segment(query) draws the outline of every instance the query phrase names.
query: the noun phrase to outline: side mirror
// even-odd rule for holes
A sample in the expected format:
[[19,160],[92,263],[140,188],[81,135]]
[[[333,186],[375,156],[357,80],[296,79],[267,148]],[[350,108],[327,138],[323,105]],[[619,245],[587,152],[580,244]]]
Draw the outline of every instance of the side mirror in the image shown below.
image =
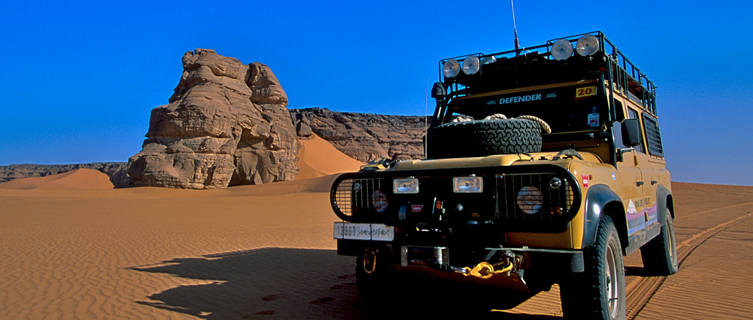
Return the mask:
[[621,122],[623,144],[628,147],[633,147],[640,144],[642,140],[641,137],[640,123],[638,119],[626,119]]

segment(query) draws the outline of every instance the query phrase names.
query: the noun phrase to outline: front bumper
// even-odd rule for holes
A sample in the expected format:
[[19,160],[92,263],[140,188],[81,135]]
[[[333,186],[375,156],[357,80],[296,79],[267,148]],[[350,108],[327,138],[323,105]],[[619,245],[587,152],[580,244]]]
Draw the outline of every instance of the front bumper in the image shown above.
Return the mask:
[[399,271],[414,272],[438,278],[450,279],[459,282],[467,282],[500,287],[522,292],[529,292],[548,288],[551,284],[568,277],[573,273],[584,272],[584,258],[582,250],[572,250],[520,247],[486,247],[480,246],[472,247],[421,243],[420,245],[408,242],[396,235],[395,227],[379,224],[336,222],[334,236],[338,243],[337,252],[341,255],[359,256],[371,251],[377,252],[381,257],[380,261]]

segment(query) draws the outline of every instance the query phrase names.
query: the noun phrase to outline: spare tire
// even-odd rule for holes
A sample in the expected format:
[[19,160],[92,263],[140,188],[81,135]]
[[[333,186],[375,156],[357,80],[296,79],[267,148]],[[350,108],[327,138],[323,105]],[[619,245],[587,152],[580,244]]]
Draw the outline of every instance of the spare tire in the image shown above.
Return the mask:
[[529,153],[541,151],[542,141],[540,125],[535,121],[524,119],[505,119],[503,120],[481,120],[447,123],[429,129],[427,133],[427,159],[434,159],[483,156],[498,154]]

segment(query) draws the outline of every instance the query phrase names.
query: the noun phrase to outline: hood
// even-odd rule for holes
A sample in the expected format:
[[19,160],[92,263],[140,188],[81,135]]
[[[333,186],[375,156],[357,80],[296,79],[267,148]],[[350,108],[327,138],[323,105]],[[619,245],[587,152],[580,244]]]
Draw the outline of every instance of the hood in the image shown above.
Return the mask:
[[553,164],[567,167],[570,162],[575,161],[582,161],[598,163],[602,163],[601,159],[594,154],[586,152],[580,152],[583,160],[569,156],[558,156],[558,152],[538,152],[540,153],[492,155],[481,157],[450,158],[444,159],[399,161],[390,169],[398,171],[417,170],[436,169],[459,168],[489,167],[536,164]]

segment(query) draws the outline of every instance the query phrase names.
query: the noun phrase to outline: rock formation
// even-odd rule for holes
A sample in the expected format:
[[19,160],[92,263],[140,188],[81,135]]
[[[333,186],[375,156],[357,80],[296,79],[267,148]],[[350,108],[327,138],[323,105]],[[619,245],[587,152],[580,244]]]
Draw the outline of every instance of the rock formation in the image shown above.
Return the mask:
[[[349,156],[364,162],[381,158],[410,159],[423,159],[423,142],[425,117],[415,116],[403,116],[338,112],[317,108],[292,109],[288,112],[293,121],[292,127],[302,139],[309,138],[314,133],[329,141],[338,149]],[[22,165],[0,166],[0,182],[27,177],[43,176],[60,173],[80,168],[93,168],[108,174],[115,187],[126,187],[134,185],[126,173],[126,163],[93,163],[91,164],[54,165]],[[259,91],[258,99],[270,99],[263,96],[264,91]],[[283,118],[283,114],[275,113],[275,117]],[[180,145],[191,145],[189,140]],[[243,168],[254,167],[247,163]],[[280,87],[278,85],[272,87],[269,91]],[[283,94],[276,97],[285,97]]]
[[296,166],[298,145],[295,128],[291,122],[286,108],[287,97],[279,82],[269,67],[257,62],[246,65],[236,59],[218,55],[214,50],[198,49],[184,55],[182,60],[184,72],[168,104],[152,109],[149,128],[141,152],[129,158],[127,173],[134,186],[158,186],[201,189],[226,187],[230,185],[256,184],[293,179],[298,170]]
[[402,116],[340,112],[334,112],[327,109],[317,108],[309,108],[307,109],[291,109],[290,112],[293,122],[296,126],[298,135],[302,137],[310,136],[312,132],[333,144],[340,151],[360,161],[366,162],[382,158],[387,158],[403,160],[408,159],[423,159],[423,138],[425,134],[426,117],[420,116]]

